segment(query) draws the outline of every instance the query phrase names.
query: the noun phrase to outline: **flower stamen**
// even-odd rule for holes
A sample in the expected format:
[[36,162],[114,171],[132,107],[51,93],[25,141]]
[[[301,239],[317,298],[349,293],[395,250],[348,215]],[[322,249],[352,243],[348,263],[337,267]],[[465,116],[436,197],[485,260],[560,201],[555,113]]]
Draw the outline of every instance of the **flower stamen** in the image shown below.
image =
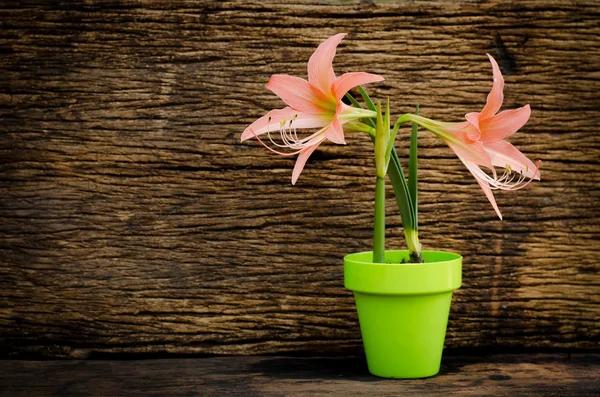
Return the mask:
[[324,134],[328,127],[324,127],[316,132],[304,138],[299,138],[297,128],[292,124],[296,120],[297,114],[295,114],[293,118],[289,120],[284,119],[280,121],[278,131],[282,142],[280,143],[273,138],[272,133],[276,132],[275,130],[271,131],[271,117],[269,117],[266,133],[272,145],[278,148],[285,148],[293,150],[292,152],[285,152],[274,149],[261,140],[259,136],[255,133],[253,129],[249,130],[254,137],[265,147],[272,152],[284,156],[292,156],[300,153],[307,148],[321,143],[326,139]]
[[[467,167],[477,180],[486,184],[493,190],[501,190],[512,191],[521,189],[529,185],[533,181],[533,177],[527,177],[523,171],[515,172],[514,173],[510,166],[506,166],[504,173],[498,179],[491,176],[484,171],[477,165],[471,162],[464,162]],[[538,161],[535,172],[532,175],[536,175],[541,165],[541,161]]]

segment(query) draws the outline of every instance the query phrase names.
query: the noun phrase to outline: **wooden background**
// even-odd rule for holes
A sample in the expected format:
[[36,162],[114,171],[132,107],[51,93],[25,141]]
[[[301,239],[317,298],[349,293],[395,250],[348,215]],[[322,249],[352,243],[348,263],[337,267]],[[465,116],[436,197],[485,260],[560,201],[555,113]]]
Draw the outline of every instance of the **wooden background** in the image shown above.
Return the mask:
[[[543,159],[542,181],[520,191],[495,195],[506,219],[500,222],[471,175],[448,148],[426,131],[421,133],[420,234],[424,248],[457,251],[464,256],[464,282],[454,299],[445,346],[463,351],[566,349],[598,349],[600,337],[599,218],[600,88],[600,3],[593,1],[494,1],[457,3],[452,1],[294,1],[284,5],[277,1],[91,1],[2,1],[0,16],[0,356],[99,357],[108,354],[352,354],[362,351],[352,294],[343,287],[342,256],[370,248],[374,178],[371,142],[363,135],[348,136],[348,146],[325,144],[314,154],[296,186],[290,185],[293,159],[277,157],[254,142],[239,143],[240,134],[249,123],[282,102],[263,87],[271,74],[285,73],[306,77],[306,61],[319,43],[337,32],[347,32],[334,63],[336,72],[367,71],[383,75],[387,81],[369,87],[376,98],[390,97],[395,115],[410,111],[419,102],[423,116],[459,122],[467,111],[480,111],[491,86],[491,68],[485,53],[495,55],[506,78],[504,109],[531,104],[532,120],[511,139],[530,159]],[[404,248],[400,222],[390,190],[388,248]],[[401,156],[406,154],[407,127],[397,141]]]

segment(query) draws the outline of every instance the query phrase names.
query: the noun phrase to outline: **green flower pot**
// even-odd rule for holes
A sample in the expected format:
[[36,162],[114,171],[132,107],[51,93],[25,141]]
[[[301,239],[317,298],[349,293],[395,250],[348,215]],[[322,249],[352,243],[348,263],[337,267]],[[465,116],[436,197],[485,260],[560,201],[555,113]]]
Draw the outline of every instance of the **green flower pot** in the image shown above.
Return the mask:
[[386,251],[384,264],[372,263],[372,251],[347,255],[344,259],[344,272],[345,286],[354,293],[365,351],[369,370],[373,375],[389,378],[421,378],[435,375],[439,372],[449,312],[453,291],[461,287],[462,257],[454,253],[434,251],[422,251],[424,264],[401,264],[403,259],[408,260],[408,251]]

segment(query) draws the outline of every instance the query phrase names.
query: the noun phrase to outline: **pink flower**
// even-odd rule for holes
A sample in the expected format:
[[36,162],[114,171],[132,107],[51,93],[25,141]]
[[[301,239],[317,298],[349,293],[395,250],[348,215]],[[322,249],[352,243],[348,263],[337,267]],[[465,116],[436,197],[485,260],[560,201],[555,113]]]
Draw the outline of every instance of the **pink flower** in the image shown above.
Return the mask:
[[[496,61],[488,53],[493,69],[493,87],[487,98],[487,102],[482,111],[469,113],[465,116],[468,121],[461,123],[442,123],[414,115],[407,117],[429,130],[445,141],[474,176],[498,215],[502,219],[492,191],[497,189],[504,190],[516,190],[525,187],[534,179],[540,180],[539,161],[537,166],[524,155],[515,147],[504,139],[512,135],[524,125],[529,119],[531,112],[529,105],[513,110],[507,110],[497,113],[503,103],[503,94],[504,80]],[[500,167],[506,169],[499,178],[494,167]],[[482,170],[482,166],[491,170],[492,176]]]
[[[345,144],[343,124],[363,118],[376,116],[375,112],[352,107],[343,103],[342,99],[347,92],[356,86],[384,80],[381,76],[360,72],[347,73],[336,78],[333,70],[332,63],[337,47],[346,34],[338,34],[329,38],[319,46],[310,58],[308,64],[308,80],[288,75],[272,75],[266,87],[280,97],[289,107],[272,110],[246,128],[241,137],[242,141],[255,137],[270,150],[282,155],[298,155],[292,176],[292,184],[295,184],[309,157],[322,142],[329,140],[337,144]],[[267,133],[273,145],[293,150],[287,153],[276,150],[264,144],[258,136]],[[319,130],[304,138],[298,138],[297,129],[319,128]],[[282,143],[275,143],[270,134],[277,131],[281,137]]]

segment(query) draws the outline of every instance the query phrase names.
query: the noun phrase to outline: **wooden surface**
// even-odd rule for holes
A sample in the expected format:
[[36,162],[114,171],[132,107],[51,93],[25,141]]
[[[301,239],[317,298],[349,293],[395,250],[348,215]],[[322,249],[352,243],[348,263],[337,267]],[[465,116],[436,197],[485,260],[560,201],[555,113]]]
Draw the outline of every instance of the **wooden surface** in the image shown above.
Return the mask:
[[413,380],[394,380],[378,378],[369,374],[363,357],[348,358],[234,357],[124,361],[71,360],[67,361],[5,361],[0,369],[0,397],[38,397],[56,395],[63,397],[88,396],[163,396],[178,397],[238,395],[243,396],[414,396],[473,396],[482,397],[547,396],[568,397],[597,396],[600,392],[600,355],[547,355],[498,355],[487,357],[449,357],[444,359],[440,373],[436,377]]
[[[264,87],[271,74],[285,73],[306,77],[306,61],[320,42],[336,32],[348,32],[334,63],[336,72],[366,71],[383,75],[387,81],[368,87],[375,98],[392,100],[392,110],[397,116],[420,103],[422,116],[459,122],[468,111],[480,111],[491,86],[491,68],[485,52],[496,56],[506,80],[504,109],[531,104],[532,120],[510,140],[532,159],[543,159],[542,180],[521,191],[495,195],[506,219],[500,222],[471,175],[444,144],[426,132],[420,134],[420,235],[424,248],[455,251],[464,255],[464,283],[454,297],[446,345],[456,349],[598,349],[600,337],[599,221],[600,77],[600,5],[597,1],[373,2],[260,1],[185,2],[149,1],[65,1],[3,2],[0,7],[0,355],[7,357],[93,357],[104,354],[252,354],[296,352],[307,354],[359,354],[361,343],[352,295],[343,287],[342,259],[345,254],[369,249],[374,182],[371,142],[364,136],[348,136],[348,146],[324,144],[311,158],[296,187],[290,184],[293,159],[277,157],[254,142],[239,143],[241,130],[268,110],[284,105]],[[400,222],[390,190],[388,248],[404,248]],[[398,138],[398,152],[406,156],[407,127]]]

